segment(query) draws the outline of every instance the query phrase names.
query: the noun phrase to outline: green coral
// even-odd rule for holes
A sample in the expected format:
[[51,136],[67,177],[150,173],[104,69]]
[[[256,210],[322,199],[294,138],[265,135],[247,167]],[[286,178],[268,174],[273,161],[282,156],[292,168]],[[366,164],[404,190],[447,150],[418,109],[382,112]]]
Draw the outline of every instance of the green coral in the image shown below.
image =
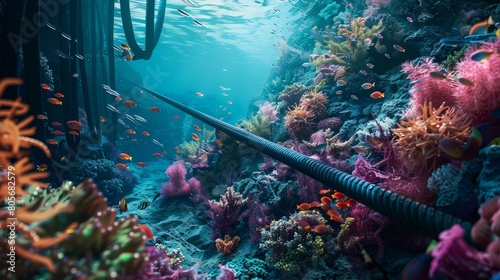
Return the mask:
[[196,156],[198,151],[199,143],[196,141],[187,141],[180,144],[179,148],[181,151],[181,153],[177,155],[183,159],[187,159],[190,156]]
[[270,119],[268,116],[264,116],[261,112],[258,112],[258,113],[251,117],[251,119],[246,119],[241,121],[240,125],[243,129],[249,132],[259,136],[268,140],[272,139],[271,138],[271,130]]
[[[16,243],[25,248],[30,248],[29,256],[36,255],[43,259],[48,269],[33,264],[29,259],[18,258],[16,266],[16,274],[9,275],[10,279],[24,279],[36,277],[36,279],[108,279],[117,277],[121,275],[131,275],[136,273],[142,266],[145,260],[145,240],[141,231],[137,229],[137,219],[131,216],[116,220],[116,210],[107,206],[106,200],[90,179],[75,187],[71,182],[64,182],[60,188],[47,191],[38,188],[32,191],[30,195],[23,197],[23,201],[18,204],[27,208],[27,214],[32,217],[39,218],[38,221],[29,223],[25,222],[16,236]],[[66,210],[45,219],[41,218],[46,212],[64,208]]]
[[265,279],[268,275],[268,266],[266,262],[262,260],[255,258],[238,258],[240,259],[235,259],[230,262],[226,264],[226,267],[230,268],[234,271],[236,279],[243,280],[250,280],[250,279],[254,280]]
[[441,63],[444,68],[447,69],[452,69],[460,60],[464,58],[466,50],[468,49],[468,46],[464,46],[459,50],[453,52],[453,54],[451,54]]

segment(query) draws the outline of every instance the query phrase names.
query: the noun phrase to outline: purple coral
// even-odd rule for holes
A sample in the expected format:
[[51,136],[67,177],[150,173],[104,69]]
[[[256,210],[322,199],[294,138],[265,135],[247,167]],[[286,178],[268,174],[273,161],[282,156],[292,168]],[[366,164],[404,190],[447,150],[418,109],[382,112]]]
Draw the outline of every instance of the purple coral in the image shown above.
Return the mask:
[[324,119],[320,121],[317,125],[317,128],[321,130],[327,129],[329,128],[333,130],[341,127],[343,123],[342,120],[336,117],[332,117],[330,118]]
[[210,224],[213,230],[212,238],[214,239],[223,237],[226,235],[230,235],[234,232],[233,226],[239,216],[239,211],[242,206],[246,203],[246,199],[243,199],[240,193],[234,191],[233,187],[229,187],[224,195],[221,195],[220,201],[213,200],[209,200],[207,204],[209,208],[208,216],[212,220]]
[[196,194],[200,194],[202,189],[201,184],[196,178],[192,178],[187,181],[185,180],[187,172],[183,161],[177,161],[168,167],[165,172],[168,177],[169,175],[169,182],[162,185],[161,194],[165,197],[175,197],[186,196]]

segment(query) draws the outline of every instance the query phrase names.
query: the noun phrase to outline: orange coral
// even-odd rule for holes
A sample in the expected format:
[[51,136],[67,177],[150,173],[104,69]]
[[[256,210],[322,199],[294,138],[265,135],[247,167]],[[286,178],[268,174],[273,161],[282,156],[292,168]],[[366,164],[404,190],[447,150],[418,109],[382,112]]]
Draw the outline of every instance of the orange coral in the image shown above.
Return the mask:
[[440,140],[445,139],[449,139],[453,140],[461,145],[469,138],[471,131],[471,119],[463,116],[459,116],[453,107],[450,108],[443,103],[440,107],[436,109],[432,107],[432,103],[426,103],[421,107],[421,116],[408,116],[406,120],[398,123],[398,128],[394,129],[395,139],[393,139],[397,153],[397,159],[408,171],[417,174],[421,174],[435,170],[438,165],[442,164],[444,160],[438,147]]
[[240,241],[240,237],[236,236],[232,238],[228,235],[225,235],[224,240],[223,240],[219,238],[215,240],[216,244],[217,251],[225,255],[229,255],[236,248]]

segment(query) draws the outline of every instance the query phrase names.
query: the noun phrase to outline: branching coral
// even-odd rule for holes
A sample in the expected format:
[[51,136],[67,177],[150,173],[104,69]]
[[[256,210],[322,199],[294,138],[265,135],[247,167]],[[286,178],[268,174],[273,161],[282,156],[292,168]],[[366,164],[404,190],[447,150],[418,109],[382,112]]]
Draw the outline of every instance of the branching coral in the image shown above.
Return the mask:
[[230,235],[225,235],[224,240],[223,240],[219,238],[215,240],[217,251],[222,254],[227,255],[231,254],[231,252],[235,250],[240,241],[240,237],[235,235],[232,239]]
[[433,108],[431,103],[421,106],[421,116],[417,117],[413,116],[398,123],[398,128],[393,129],[395,136],[395,148],[397,151],[396,155],[400,164],[404,166],[409,173],[420,174],[431,172],[444,162],[446,161],[438,147],[439,141],[443,139],[450,139],[458,143],[463,144],[469,138],[471,129],[470,126],[471,120],[462,115],[461,117],[454,109],[443,104],[437,109]]
[[234,191],[233,187],[229,187],[224,195],[221,195],[220,201],[210,200],[208,202],[209,211],[208,215],[212,221],[210,225],[214,231],[212,236],[214,239],[220,237],[230,234],[235,230],[232,228],[238,217],[240,208],[246,203],[246,199],[243,199],[240,193]]
[[184,162],[180,160],[174,163],[168,167],[165,173],[169,178],[169,182],[163,184],[161,190],[161,194],[165,197],[177,197],[193,195],[199,195],[202,189],[201,184],[197,179],[193,177],[186,181],[187,170],[184,165]]

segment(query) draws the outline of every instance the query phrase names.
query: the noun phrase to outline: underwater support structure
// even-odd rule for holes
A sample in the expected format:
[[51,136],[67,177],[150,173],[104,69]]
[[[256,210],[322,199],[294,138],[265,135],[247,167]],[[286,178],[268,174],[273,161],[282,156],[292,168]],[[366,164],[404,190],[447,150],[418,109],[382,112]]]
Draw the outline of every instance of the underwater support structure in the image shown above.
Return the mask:
[[380,213],[396,221],[409,225],[425,235],[437,240],[440,232],[449,228],[455,224],[459,224],[466,232],[465,239],[471,243],[470,231],[472,227],[471,223],[458,218],[437,209],[417,202],[394,193],[325,164],[241,129],[223,122],[211,116],[191,108],[151,90],[129,81],[131,83],[147,91],[161,100],[219,130],[257,150],[303,173],[328,186],[332,186],[337,190]]

